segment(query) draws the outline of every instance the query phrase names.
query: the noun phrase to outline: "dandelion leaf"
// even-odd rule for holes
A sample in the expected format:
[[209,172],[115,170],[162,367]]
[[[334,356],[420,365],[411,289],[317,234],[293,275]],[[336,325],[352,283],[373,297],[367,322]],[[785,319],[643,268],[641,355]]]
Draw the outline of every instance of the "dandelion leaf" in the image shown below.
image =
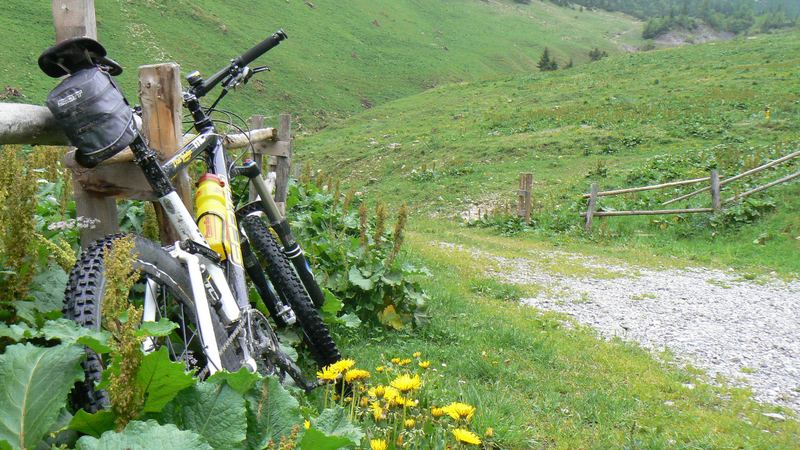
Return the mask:
[[144,412],[158,412],[182,390],[193,385],[195,381],[191,374],[186,372],[183,363],[171,361],[166,347],[161,347],[160,349],[144,356],[139,370],[136,376],[136,382],[142,389],[145,395]]
[[364,435],[361,429],[351,423],[344,408],[337,406],[325,410],[315,419],[311,421],[312,428],[322,432],[328,436],[334,436],[346,438],[352,441],[353,445],[360,442]]
[[117,449],[140,450],[159,450],[167,448],[171,450],[212,450],[211,446],[199,435],[191,431],[181,430],[171,424],[161,425],[152,419],[145,422],[137,421],[131,421],[121,433],[110,431],[103,433],[100,438],[89,436],[84,436],[77,441],[76,450],[106,450]]
[[276,377],[268,377],[258,382],[253,389],[248,392],[245,397],[247,404],[247,448],[264,448],[270,440],[278,443],[281,437],[290,434],[293,427],[299,425],[302,421],[298,402],[280,383]]
[[240,448],[246,437],[245,401],[242,395],[238,393],[225,382],[199,383],[192,387],[181,392],[169,403],[165,406],[159,417],[161,423],[171,423],[184,430],[190,430],[200,435],[214,448]]
[[84,375],[80,363],[85,354],[81,348],[69,345],[63,345],[47,348],[42,348],[27,344],[17,344],[8,347],[4,354],[0,355],[0,442],[5,441],[13,448],[33,448],[51,428],[58,419],[68,394],[75,382],[81,381]]

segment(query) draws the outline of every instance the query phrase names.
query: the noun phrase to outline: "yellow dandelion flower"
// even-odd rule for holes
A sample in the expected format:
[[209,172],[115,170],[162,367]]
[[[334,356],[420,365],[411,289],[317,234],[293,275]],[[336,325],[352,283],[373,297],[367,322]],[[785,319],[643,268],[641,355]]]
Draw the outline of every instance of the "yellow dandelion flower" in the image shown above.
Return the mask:
[[398,364],[401,366],[404,366],[409,364],[410,362],[411,364],[411,359],[409,358],[404,359],[400,360]]
[[379,366],[375,368],[375,371],[379,373],[383,372],[385,368],[383,367],[385,366]]
[[303,425],[306,430],[310,429],[311,425],[309,420],[305,420]]
[[419,358],[421,356],[421,352],[417,351],[412,354],[412,357],[417,358]]
[[361,397],[361,399],[359,401],[360,406],[363,407],[367,407],[369,403],[369,401],[368,397]]
[[423,369],[427,369],[430,365],[431,364],[430,361],[429,361],[425,360],[427,361],[422,361],[418,363],[418,366]]
[[348,396],[349,397],[345,397],[344,401],[345,403],[349,403],[352,402],[352,397]]
[[368,395],[371,397],[378,398],[382,398],[386,392],[386,387],[382,385],[379,385],[368,389]]
[[489,438],[493,437],[494,434],[492,426],[485,429],[485,437]]
[[334,394],[332,398],[333,398],[334,401],[338,401],[340,398],[341,397],[337,394]]
[[436,418],[442,417],[445,413],[444,408],[432,407],[431,410],[431,415]]
[[421,380],[418,374],[415,374],[413,377],[409,375],[403,374],[394,379],[391,383],[391,386],[395,388],[404,393],[408,392],[412,390],[419,390],[421,386]]
[[418,400],[411,399],[410,397],[405,397],[399,396],[394,399],[394,402],[398,405],[408,407],[413,407],[417,406],[418,402]]
[[414,427],[416,423],[414,419],[410,418],[405,420],[404,425],[407,428],[412,428]]
[[473,406],[463,403],[455,402],[443,408],[444,412],[455,420],[464,419],[468,421],[473,417],[475,410]]
[[373,450],[386,450],[388,449],[388,445],[386,440],[382,439],[373,439],[371,440],[370,441],[370,449]]
[[385,412],[383,408],[381,407],[379,403],[375,402],[374,401],[371,405],[372,414],[374,418],[374,419],[377,423],[379,421],[385,417]]
[[329,366],[341,373],[346,371],[350,369],[355,365],[355,361],[351,359],[343,359]]
[[394,358],[392,358],[391,361],[393,364],[399,364],[401,361],[401,359],[396,357]]
[[464,429],[457,428],[452,430],[452,432],[456,440],[459,442],[472,445],[480,445],[481,441],[479,437],[475,434],[469,431]]
[[388,386],[384,388],[384,393],[383,398],[387,400],[391,400],[400,396],[400,391],[391,386]]
[[341,376],[341,372],[330,365],[323,368],[322,371],[318,371],[316,374],[318,379],[323,382],[332,382],[337,380]]
[[347,383],[351,383],[369,378],[372,375],[368,371],[361,369],[353,369],[348,371],[345,375],[345,380]]

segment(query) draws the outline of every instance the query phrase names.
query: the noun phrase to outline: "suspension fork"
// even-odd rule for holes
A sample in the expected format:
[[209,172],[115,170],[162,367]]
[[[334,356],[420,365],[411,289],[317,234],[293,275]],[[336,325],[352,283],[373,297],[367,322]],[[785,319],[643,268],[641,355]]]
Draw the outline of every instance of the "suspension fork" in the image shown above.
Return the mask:
[[248,160],[240,167],[236,169],[238,174],[248,177],[258,194],[271,228],[275,231],[284,248],[284,252],[293,265],[312,301],[317,308],[321,308],[324,303],[324,295],[315,278],[302,249],[293,236],[288,221],[280,212],[261,174],[261,170],[254,161]]
[[252,250],[248,239],[242,239],[241,245],[244,261],[245,268],[259,295],[263,301],[270,315],[276,318],[280,318],[285,325],[292,325],[297,321],[291,308],[283,303],[268,279],[265,275],[256,255]]

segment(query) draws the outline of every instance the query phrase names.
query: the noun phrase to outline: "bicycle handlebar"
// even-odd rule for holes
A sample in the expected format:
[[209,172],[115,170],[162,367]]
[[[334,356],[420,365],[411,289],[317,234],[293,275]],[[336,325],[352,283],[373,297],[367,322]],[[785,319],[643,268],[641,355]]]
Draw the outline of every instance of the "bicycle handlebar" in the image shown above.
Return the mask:
[[259,57],[276,46],[282,41],[289,38],[281,28],[269,37],[239,56],[231,60],[231,65],[217,72],[199,86],[195,87],[192,91],[197,97],[201,97],[210,91],[229,74],[234,70],[246,66]]
[[263,41],[247,51],[243,54],[234,60],[241,67],[246,66],[259,57],[276,46],[282,41],[288,38],[285,32],[281,29],[279,30]]

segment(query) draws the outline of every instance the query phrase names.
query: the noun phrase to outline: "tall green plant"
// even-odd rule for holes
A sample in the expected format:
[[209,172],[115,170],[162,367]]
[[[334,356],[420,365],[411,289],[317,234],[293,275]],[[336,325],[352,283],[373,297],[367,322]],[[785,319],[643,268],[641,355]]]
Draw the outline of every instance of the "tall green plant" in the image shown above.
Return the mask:
[[336,201],[333,194],[313,182],[290,185],[288,203],[289,211],[288,215],[293,222],[293,227],[316,268],[323,287],[328,289],[341,303],[345,313],[356,314],[362,321],[382,324],[395,329],[420,325],[428,319],[425,314],[427,295],[413,278],[417,275],[426,274],[427,270],[399,257],[408,212],[406,206],[398,209],[394,230],[386,230],[386,219],[391,216],[384,205],[377,205],[375,219],[368,217],[366,204],[349,192]]

